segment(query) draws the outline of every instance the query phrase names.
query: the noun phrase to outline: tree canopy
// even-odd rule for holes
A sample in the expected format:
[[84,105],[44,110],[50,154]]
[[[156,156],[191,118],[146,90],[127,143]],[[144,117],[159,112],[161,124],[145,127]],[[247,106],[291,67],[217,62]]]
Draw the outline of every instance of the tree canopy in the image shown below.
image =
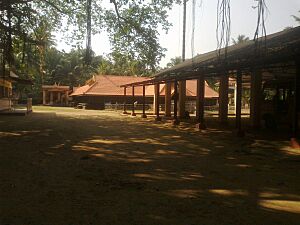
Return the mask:
[[[293,15],[292,16],[295,20],[297,22],[300,24],[300,17]],[[300,9],[298,12],[300,13]]]
[[[159,30],[167,31],[171,25],[167,19],[167,13],[175,3],[179,4],[180,0],[113,0],[106,2],[99,0],[0,0],[0,46],[1,74],[5,77],[5,67],[15,71],[21,76],[32,79],[34,83],[34,92],[38,95],[42,84],[50,84],[55,82],[75,86],[81,84],[94,73],[100,73],[126,75],[135,75],[146,76],[151,73],[155,72],[161,59],[164,55],[165,49],[159,44]],[[91,48],[91,35],[102,32],[107,32],[112,46],[111,52],[107,57],[95,56]],[[63,33],[67,41],[73,46],[73,50],[69,53],[59,51],[55,48],[53,34],[55,32]],[[86,47],[84,47],[84,41],[86,41]]]
[[[164,55],[165,50],[160,44],[158,40],[159,35],[158,28],[167,31],[171,24],[167,21],[167,10],[171,8],[174,3],[179,3],[179,0],[141,0],[137,1],[133,0],[112,0],[107,4],[100,0],[0,0],[0,4],[1,8],[0,12],[1,42],[4,55],[4,59],[9,65],[13,64],[13,51],[12,40],[17,37],[22,41],[24,45],[30,43],[39,46],[40,55],[52,32],[58,30],[63,31],[70,42],[75,43],[75,47],[82,46],[84,40],[87,40],[87,52],[90,53],[90,35],[104,31],[108,32],[112,46],[112,53],[115,55],[121,55],[129,61],[133,62],[137,61],[144,65],[145,69],[154,72],[160,60]],[[43,59],[40,59],[40,63],[43,64]],[[35,36],[37,32],[41,36]]]

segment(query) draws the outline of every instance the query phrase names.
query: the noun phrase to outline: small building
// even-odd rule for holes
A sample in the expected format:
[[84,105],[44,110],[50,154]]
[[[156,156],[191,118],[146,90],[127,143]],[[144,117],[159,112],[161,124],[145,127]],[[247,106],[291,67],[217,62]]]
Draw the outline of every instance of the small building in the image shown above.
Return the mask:
[[[13,105],[13,99],[14,101],[13,92],[13,83],[21,83],[27,85],[32,85],[32,81],[25,79],[19,78],[18,74],[17,76],[13,71],[10,71],[6,70],[4,75],[0,75],[0,111],[8,111],[12,109]],[[29,101],[31,102],[31,98]]]
[[44,85],[42,86],[43,96],[43,105],[49,105],[54,106],[52,105],[63,106],[67,106],[69,102],[69,95],[70,87],[68,86],[62,86],[58,84],[55,83],[54,85]]
[[7,78],[1,77],[0,80],[0,111],[7,110],[9,110],[11,108],[11,104],[12,88],[12,82],[11,80]]

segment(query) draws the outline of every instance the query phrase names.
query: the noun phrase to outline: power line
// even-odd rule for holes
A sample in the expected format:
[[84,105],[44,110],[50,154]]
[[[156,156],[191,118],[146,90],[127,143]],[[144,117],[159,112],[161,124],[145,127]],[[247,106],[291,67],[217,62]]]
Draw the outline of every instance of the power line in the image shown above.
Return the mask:
[[186,4],[187,0],[183,0],[183,32],[182,47],[182,61],[185,61],[185,45],[186,29]]

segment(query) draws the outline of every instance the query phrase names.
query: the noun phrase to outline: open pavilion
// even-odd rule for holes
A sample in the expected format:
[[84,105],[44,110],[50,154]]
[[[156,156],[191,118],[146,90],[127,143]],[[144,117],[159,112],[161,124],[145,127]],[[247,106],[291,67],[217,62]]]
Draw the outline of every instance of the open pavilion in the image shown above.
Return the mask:
[[[288,83],[290,102],[292,109],[291,121],[292,133],[292,138],[297,138],[300,102],[300,26],[243,43],[206,53],[185,61],[171,68],[165,69],[153,76],[150,81],[131,83],[121,86],[125,89],[129,87],[133,88],[139,86],[155,85],[155,98],[159,100],[159,88],[160,84],[172,85],[175,87],[174,110],[173,114],[174,120],[174,124],[178,124],[183,115],[185,103],[184,95],[185,91],[184,85],[177,84],[190,80],[197,80],[197,98],[196,117],[199,128],[205,128],[204,111],[204,100],[205,78],[214,78],[219,80],[219,120],[221,124],[226,124],[228,120],[228,85],[230,77],[236,79],[236,126],[238,134],[242,134],[241,109],[242,91],[243,83],[250,87],[250,119],[252,128],[259,128],[261,125],[261,117],[263,92],[262,91],[263,84],[270,82],[276,82],[277,84]],[[166,87],[165,102],[166,107],[170,107],[170,89]],[[159,101],[156,101],[156,120],[160,120],[159,107]]]
[[54,85],[44,85],[42,86],[43,98],[43,105],[68,105],[69,99],[70,86],[63,86],[55,83]]

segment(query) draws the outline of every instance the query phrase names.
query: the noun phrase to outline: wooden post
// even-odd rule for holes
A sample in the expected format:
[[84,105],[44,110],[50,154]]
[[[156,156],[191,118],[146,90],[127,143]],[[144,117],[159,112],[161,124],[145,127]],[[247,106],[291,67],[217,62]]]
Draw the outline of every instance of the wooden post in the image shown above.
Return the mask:
[[293,148],[300,148],[300,145],[298,141],[297,142],[297,138],[299,134],[299,126],[298,122],[299,118],[298,117],[300,106],[299,107],[300,97],[300,67],[299,62],[300,64],[300,59],[298,59],[295,61],[296,67],[296,71],[294,85],[293,107],[292,129],[292,131],[291,144]]
[[66,106],[68,106],[69,96],[69,91],[66,91],[65,94],[66,97],[65,102]]
[[244,132],[242,131],[241,124],[241,115],[242,97],[242,75],[241,71],[237,71],[236,78],[236,82],[235,87],[236,85],[235,95],[236,93],[235,100],[235,108],[236,122],[237,136],[244,136]]
[[53,105],[53,92],[51,90],[50,95],[50,105]]
[[227,124],[228,120],[228,74],[227,74],[220,76],[219,98],[219,119],[222,124]]
[[159,102],[160,92],[159,94],[160,90],[160,84],[158,83],[154,85],[155,99],[155,119],[156,121],[160,121],[161,119],[159,115]]
[[145,85],[143,85],[143,101],[142,105],[143,103],[142,108],[142,112],[143,110],[141,117],[143,118],[147,118],[147,116],[145,112]]
[[60,105],[61,103],[61,92],[58,92],[57,95],[57,100]]
[[46,105],[46,97],[47,93],[46,90],[43,90],[43,105]]
[[255,70],[251,75],[251,81],[250,106],[250,114],[251,124],[254,129],[260,128],[261,124],[261,97],[262,80],[262,76],[260,71]]
[[153,101],[153,115],[157,114],[156,113],[156,97],[155,84],[153,86],[154,90]]
[[135,111],[135,91],[134,93],[135,89],[134,85],[132,85],[132,111],[131,116],[136,116]]
[[[237,97],[237,77],[234,84],[234,109],[236,113],[237,104],[237,100],[238,102]],[[238,72],[240,71],[238,71],[236,76],[238,76]]]
[[172,83],[168,82],[166,83],[165,84],[165,116],[167,117],[171,117],[171,84]]
[[178,95],[178,83],[175,79],[174,84],[174,118],[173,123],[174,125],[178,125],[180,123],[177,116],[177,111]]
[[204,76],[201,75],[197,80],[197,91],[196,108],[196,115],[197,123],[196,127],[199,129],[206,129],[205,123],[204,120],[204,109],[205,91],[205,83]]
[[179,102],[178,106],[179,110],[178,109],[179,114],[179,118],[183,119],[186,118],[185,111],[186,92],[186,81],[179,81],[179,89],[178,87],[179,95]]
[[126,115],[127,114],[126,107],[126,99],[127,101],[126,90],[128,88],[124,87],[124,100],[123,109],[123,113],[122,114]]

